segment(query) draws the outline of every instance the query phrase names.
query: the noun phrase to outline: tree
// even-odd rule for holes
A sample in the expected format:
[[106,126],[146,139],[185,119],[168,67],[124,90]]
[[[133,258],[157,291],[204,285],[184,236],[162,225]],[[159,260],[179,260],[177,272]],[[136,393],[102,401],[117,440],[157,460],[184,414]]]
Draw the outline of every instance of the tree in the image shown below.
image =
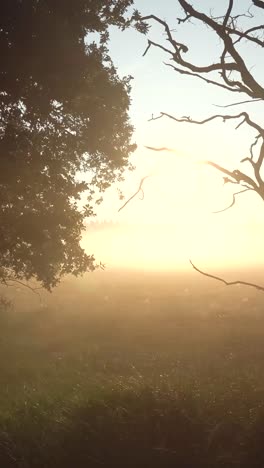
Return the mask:
[[[155,42],[149,38],[147,47],[143,55],[147,54],[151,48],[160,48],[171,60],[165,64],[181,75],[190,76],[203,81],[210,85],[222,88],[234,94],[248,97],[241,101],[221,107],[231,107],[235,105],[245,105],[256,100],[264,102],[264,86],[255,76],[248,66],[239,46],[245,41],[252,43],[263,51],[264,43],[263,37],[264,29],[264,2],[260,0],[253,0],[249,10],[240,14],[234,14],[235,0],[229,0],[225,13],[218,17],[203,12],[193,6],[186,0],[176,0],[183,11],[183,16],[177,19],[178,26],[182,26],[191,21],[205,25],[215,33],[221,45],[221,55],[215,62],[204,66],[185,59],[189,49],[186,44],[177,40],[177,35],[168,22],[152,14],[142,17],[136,11],[135,20],[144,34],[148,34],[151,22],[157,23],[163,27],[167,44],[163,45],[165,41]],[[237,185],[240,189],[234,192],[232,204],[220,211],[226,211],[235,204],[237,196],[246,191],[255,191],[264,201],[264,181],[261,173],[264,157],[264,126],[250,118],[249,113],[244,110],[235,114],[223,113],[214,114],[203,120],[197,120],[190,117],[180,117],[161,112],[157,117],[153,116],[151,120],[163,118],[168,118],[180,123],[185,123],[197,125],[203,125],[213,120],[221,120],[225,122],[231,120],[238,120],[237,128],[244,124],[256,130],[256,136],[250,148],[248,157],[242,159],[241,163],[250,165],[253,170],[253,176],[239,169],[229,170],[213,161],[202,161],[224,174],[224,183]],[[205,273],[199,269],[191,262],[192,266],[199,272],[223,282],[228,285],[233,283],[229,283],[221,278]],[[243,27],[243,21],[246,17],[252,23],[252,27],[247,28]],[[264,290],[264,288],[254,284],[237,281],[236,283],[246,284]],[[157,151],[167,148],[148,148]]]
[[[85,218],[93,215],[98,196],[113,182],[120,179],[125,168],[129,167],[128,157],[136,146],[130,143],[133,130],[128,118],[130,83],[130,78],[119,78],[107,50],[108,28],[112,24],[124,29],[129,23],[126,13],[133,0],[10,0],[0,5],[0,46],[1,62],[0,85],[0,283],[7,284],[11,281],[36,280],[48,289],[56,285],[62,275],[70,273],[77,275],[95,268],[95,259],[81,248],[80,241]],[[96,32],[98,41],[93,40]]]

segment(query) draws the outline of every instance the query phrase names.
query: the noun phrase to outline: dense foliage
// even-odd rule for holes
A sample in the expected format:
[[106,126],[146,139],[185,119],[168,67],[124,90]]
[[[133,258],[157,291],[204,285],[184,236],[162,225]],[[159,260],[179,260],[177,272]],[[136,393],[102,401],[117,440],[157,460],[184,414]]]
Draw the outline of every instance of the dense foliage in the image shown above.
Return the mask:
[[[133,0],[10,0],[0,4],[0,46],[1,62],[0,85],[0,281],[5,284],[12,279],[37,279],[46,289],[54,286],[62,275],[68,273],[78,274],[94,268],[94,257],[86,254],[79,244],[85,217],[92,215],[96,192],[102,192],[121,175],[128,162],[129,153],[135,148],[131,143],[132,128],[128,116],[130,86],[128,78],[120,79],[107,51],[108,27],[113,24],[124,29],[129,22],[125,15]],[[85,194],[85,204],[79,202],[81,194]],[[94,33],[97,33],[98,41],[94,42]]]

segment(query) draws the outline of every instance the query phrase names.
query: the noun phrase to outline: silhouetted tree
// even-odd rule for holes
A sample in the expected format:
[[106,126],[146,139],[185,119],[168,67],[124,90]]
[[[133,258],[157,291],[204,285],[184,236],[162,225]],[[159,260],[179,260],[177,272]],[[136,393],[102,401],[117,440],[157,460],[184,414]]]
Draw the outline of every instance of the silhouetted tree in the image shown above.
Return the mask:
[[[95,268],[94,256],[86,254],[79,244],[85,218],[92,215],[96,197],[112,183],[120,178],[123,170],[129,166],[128,156],[136,148],[131,143],[132,127],[128,119],[130,78],[119,78],[108,52],[107,45],[109,24],[124,28],[129,24],[126,13],[133,0],[9,0],[0,3],[0,49],[1,61],[0,84],[0,282],[5,284],[12,280],[37,279],[47,290],[55,285],[63,274],[71,273],[76,275]],[[80,202],[81,194],[85,194],[85,203]]]
[[[163,19],[152,14],[142,17],[136,12],[135,17],[137,24],[145,29],[141,32],[148,33],[150,24],[154,22],[162,26],[166,40],[164,45],[164,40],[157,42],[148,37],[148,44],[143,56],[153,48],[157,48],[163,51],[170,60],[165,64],[179,74],[193,77],[207,83],[226,90],[235,95],[241,96],[246,95],[246,100],[220,107],[231,107],[235,105],[244,105],[249,102],[258,101],[264,101],[264,89],[263,85],[248,66],[242,52],[241,44],[246,41],[263,51],[264,43],[263,37],[264,31],[264,2],[260,0],[253,0],[248,11],[239,14],[233,13],[234,9],[240,3],[233,0],[227,1],[227,8],[222,16],[215,16],[201,12],[202,2],[196,2],[200,6],[196,8],[187,0],[175,0],[183,10],[183,16],[176,19],[178,27],[182,26],[191,21],[206,25],[208,29],[214,32],[221,45],[220,56],[212,63],[205,65],[198,64],[188,58],[189,47],[177,39],[177,32],[175,32],[175,22],[170,24]],[[179,117],[163,112],[156,116],[152,116],[151,121],[166,117],[180,123],[184,122],[190,124],[202,125],[213,120],[220,120],[224,122],[231,120],[238,120],[237,128],[245,124],[256,131],[255,139],[250,147],[248,157],[244,157],[241,162],[250,166],[252,175],[238,169],[230,170],[212,161],[203,161],[224,174],[224,183],[239,187],[239,191],[234,191],[232,203],[221,211],[225,211],[234,205],[239,194],[248,191],[255,191],[264,201],[264,180],[261,174],[264,157],[264,126],[251,118],[245,110],[236,114],[218,113],[201,120],[197,120],[187,116]],[[207,274],[206,275],[222,281],[227,285],[239,283],[246,284],[264,290],[264,288],[254,284],[237,281],[229,283],[218,277]],[[245,18],[252,22],[252,26],[247,28],[243,27]],[[159,148],[147,147],[156,151],[166,150],[168,148]],[[201,273],[206,274],[196,267],[191,262],[193,267]]]

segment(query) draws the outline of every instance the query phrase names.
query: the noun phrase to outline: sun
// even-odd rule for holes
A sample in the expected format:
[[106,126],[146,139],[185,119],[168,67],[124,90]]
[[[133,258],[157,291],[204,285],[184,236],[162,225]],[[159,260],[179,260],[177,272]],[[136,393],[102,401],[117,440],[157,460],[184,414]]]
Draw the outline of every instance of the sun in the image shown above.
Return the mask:
[[[171,224],[180,222],[184,224],[201,217],[206,210],[208,210],[214,199],[217,207],[220,195],[219,188],[221,183],[219,177],[217,179],[216,174],[212,174],[213,170],[200,163],[199,159],[175,150],[152,152],[151,156],[140,161],[137,167],[137,171],[131,179],[126,181],[124,192],[130,194],[135,193],[138,188],[140,181],[143,181],[142,185],[142,189],[137,198],[132,199],[121,213],[122,219],[132,219],[136,222],[144,220],[145,223],[151,223],[162,224],[167,223]],[[144,196],[144,203],[141,202]]]
[[[201,154],[191,156],[177,150],[165,151],[148,153],[138,159],[136,169],[125,182],[123,190],[126,201],[136,192],[142,179],[147,176],[142,185],[143,192],[139,193],[119,212],[117,206],[113,219],[120,225],[120,229],[109,230],[87,237],[87,248],[91,249],[99,259],[111,266],[157,270],[190,269],[189,258],[204,268],[232,267],[251,262],[253,250],[248,249],[248,245],[252,245],[252,230],[240,224],[242,219],[244,223],[245,216],[241,217],[241,210],[246,212],[250,223],[250,214],[247,208],[246,201],[241,205],[219,214],[213,213],[228,206],[232,200],[233,184],[224,185],[222,176],[217,170],[205,164],[201,164]],[[113,206],[109,199],[109,214]],[[260,245],[254,232],[255,244]]]

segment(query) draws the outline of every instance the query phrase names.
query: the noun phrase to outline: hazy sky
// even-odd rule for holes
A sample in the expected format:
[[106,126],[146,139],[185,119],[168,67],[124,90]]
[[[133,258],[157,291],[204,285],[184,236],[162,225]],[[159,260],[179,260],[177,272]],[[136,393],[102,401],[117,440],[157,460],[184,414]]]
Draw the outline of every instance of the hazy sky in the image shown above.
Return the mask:
[[[118,214],[120,204],[114,188],[110,190],[98,212],[99,218],[135,224],[158,225],[150,243],[149,229],[146,237],[138,231],[143,254],[156,247],[159,252],[164,248],[166,258],[172,257],[172,251],[184,261],[190,256],[207,263],[209,258],[215,264],[237,264],[244,260],[262,263],[264,259],[262,244],[264,229],[264,207],[257,195],[244,193],[237,200],[237,204],[229,211],[216,215],[211,212],[223,208],[232,202],[233,186],[224,186],[221,174],[211,168],[199,165],[195,161],[210,159],[232,169],[239,167],[239,161],[247,155],[256,133],[244,124],[235,131],[236,121],[224,124],[220,121],[201,126],[172,122],[166,119],[148,122],[152,114],[158,115],[161,110],[179,117],[186,115],[200,119],[216,113],[225,113],[227,110],[216,108],[214,104],[227,104],[248,98],[204,83],[200,80],[179,75],[163,63],[169,58],[161,51],[152,47],[146,56],[142,57],[148,39],[133,30],[122,32],[113,29],[111,33],[110,52],[120,75],[133,75],[131,119],[135,129],[135,140],[139,148],[130,160],[136,165],[136,170],[128,175],[122,187],[125,197],[129,197],[137,188],[140,180],[144,175],[155,174],[145,182],[144,200],[135,199]],[[183,16],[176,0],[136,0],[135,5],[143,14],[154,14],[166,19],[178,38],[189,46],[188,59],[197,64],[209,64],[218,59],[222,45],[212,32],[198,23],[178,26],[176,18]],[[255,45],[245,45],[243,51],[248,65],[263,84],[264,68],[263,52]],[[223,0],[193,0],[192,5],[207,12],[212,8],[215,15],[224,13],[228,2]],[[246,109],[254,119],[263,125],[263,102],[246,104]],[[148,36],[158,42],[165,40],[162,28],[154,24]],[[145,149],[144,145],[169,147],[176,149],[175,153],[155,153]],[[115,234],[111,248],[113,252],[124,243],[124,254],[131,243],[124,234],[122,243]],[[234,2],[239,6],[238,14],[247,9],[251,2],[244,0]],[[264,10],[252,8],[258,14],[257,23],[264,23]],[[233,115],[245,109],[245,105],[227,109]],[[132,248],[134,255],[138,244]],[[253,20],[246,20],[251,27]]]

